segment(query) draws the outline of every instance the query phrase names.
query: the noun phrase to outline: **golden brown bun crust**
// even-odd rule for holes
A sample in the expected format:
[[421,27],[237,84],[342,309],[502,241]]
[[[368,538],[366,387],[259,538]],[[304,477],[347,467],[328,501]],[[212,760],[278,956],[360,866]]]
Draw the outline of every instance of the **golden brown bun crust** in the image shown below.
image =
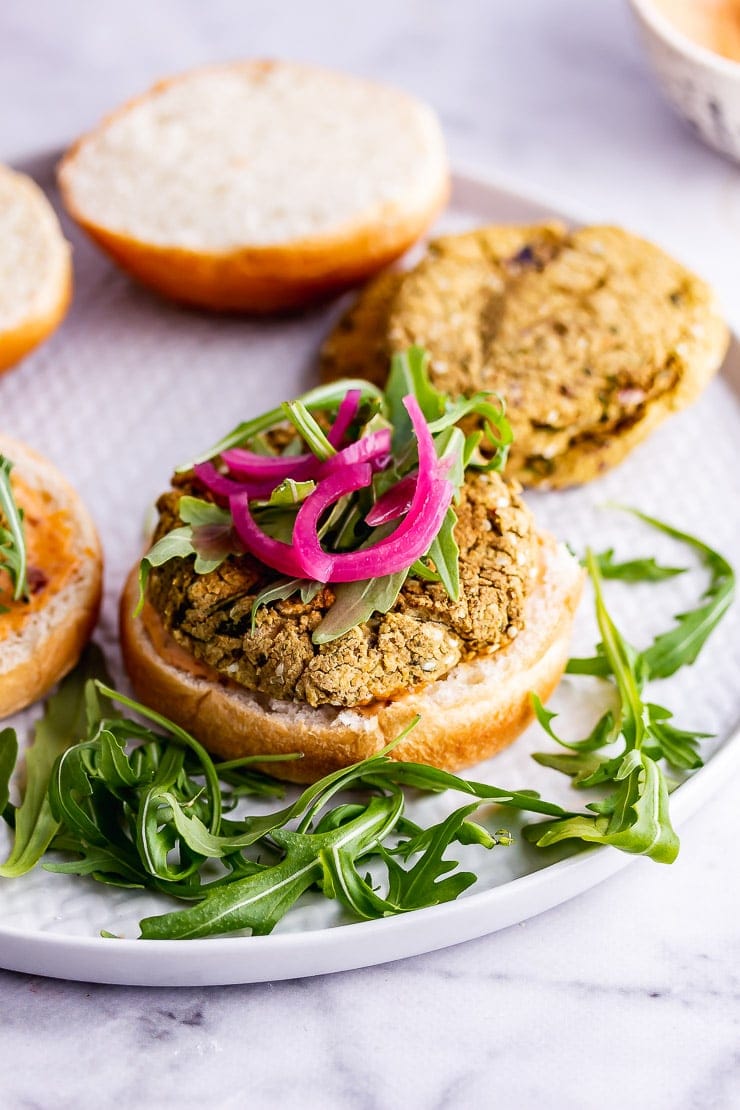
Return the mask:
[[530,690],[546,700],[557,684],[567,661],[572,620],[582,591],[583,573],[571,556],[547,537],[543,540],[544,572],[527,608],[528,623],[510,647],[492,656],[457,665],[449,678],[411,692],[399,699],[354,711],[327,707],[315,709],[299,703],[270,702],[249,692],[195,676],[164,661],[154,649],[140,619],[132,617],[138,591],[136,568],[130,576],[121,599],[120,626],[123,658],[137,697],[189,730],[217,755],[228,760],[247,755],[304,752],[300,761],[266,765],[265,770],[291,781],[308,783],[336,769],[372,755],[397,736],[418,712],[422,721],[393,752],[393,758],[429,763],[452,770],[479,762],[511,743],[531,720]]
[[[26,619],[18,633],[0,640],[0,720],[37,701],[74,666],[97,621],[102,592],[102,556],[99,540],[92,520],[77,493],[52,464],[27,446],[0,434],[0,452],[12,460],[19,474],[50,494],[50,509],[62,508],[73,529],[73,541],[79,567],[72,580],[43,607],[37,609]],[[0,612],[0,631],[4,616]]]
[[[190,306],[216,311],[267,314],[303,308],[368,279],[403,254],[424,233],[447,203],[450,193],[449,173],[443,173],[428,204],[412,213],[388,206],[372,221],[358,219],[335,235],[319,235],[273,246],[245,246],[232,250],[212,252],[157,245],[116,231],[88,219],[76,202],[68,173],[81,146],[134,106],[189,75],[184,75],[159,82],[105,117],[97,129],[80,138],[64,156],[57,171],[62,200],[69,214],[112,259],[138,281],[166,297]],[[280,63],[256,62],[244,63],[258,68]]]
[[[7,330],[0,329],[0,374],[11,368],[54,332],[64,318],[71,302],[73,284],[71,256],[53,212],[48,206],[53,225],[50,234],[57,238],[57,251],[61,245],[64,251],[53,302],[46,310],[29,316],[16,326]],[[27,192],[31,190],[42,203],[49,205],[38,186],[24,175],[15,174],[0,167],[0,171],[22,181],[21,187]]]
[[345,235],[301,240],[285,246],[244,248],[224,253],[207,253],[158,246],[119,234],[87,220],[67,195],[65,205],[79,224],[121,267],[140,282],[164,296],[187,305],[217,311],[265,314],[302,308],[362,282],[402,255],[424,232],[447,202],[449,190],[446,184],[440,188],[434,203],[411,219],[391,224],[364,224],[348,230]]
[[66,315],[72,297],[72,272],[70,263],[67,271],[64,283],[60,288],[58,300],[50,312],[42,316],[27,320],[17,328],[0,333],[0,374],[11,368],[54,332]]

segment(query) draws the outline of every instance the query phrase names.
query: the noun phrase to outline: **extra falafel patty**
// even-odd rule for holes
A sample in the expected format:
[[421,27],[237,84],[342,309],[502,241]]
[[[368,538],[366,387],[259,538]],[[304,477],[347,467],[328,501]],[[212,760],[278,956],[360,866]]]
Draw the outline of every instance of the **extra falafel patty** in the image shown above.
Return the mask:
[[[216,570],[203,576],[195,573],[193,559],[175,559],[151,570],[147,598],[175,643],[230,682],[273,698],[350,708],[393,698],[415,687],[445,677],[460,661],[507,646],[521,628],[524,601],[536,582],[539,569],[539,543],[531,514],[520,498],[518,485],[491,472],[469,477],[461,493],[455,536],[460,549],[460,598],[452,602],[442,585],[409,577],[390,611],[369,620],[327,644],[315,645],[310,637],[335,599],[328,585],[307,605],[297,596],[259,608],[252,633],[252,606],[259,592],[280,576],[248,555],[230,557]],[[177,508],[181,494],[192,492],[192,479],[178,479],[178,487],[160,497],[157,539],[180,524]]]
[[382,275],[368,286],[325,342],[320,356],[323,379],[359,375],[383,384],[390,356],[414,343],[430,350],[430,373],[435,386],[456,395],[491,389],[503,395],[514,434],[507,472],[530,486],[559,487],[588,481],[619,461],[671,413],[694,401],[723,360],[729,335],[709,286],[653,244],[615,227],[589,227],[571,232],[554,223],[537,227],[496,226],[434,240],[420,263],[405,274]]

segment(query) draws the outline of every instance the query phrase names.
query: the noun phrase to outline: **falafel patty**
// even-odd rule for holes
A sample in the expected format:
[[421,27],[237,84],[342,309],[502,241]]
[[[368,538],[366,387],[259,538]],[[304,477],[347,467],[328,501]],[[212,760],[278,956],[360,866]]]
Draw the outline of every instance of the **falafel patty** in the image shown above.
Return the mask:
[[[435,385],[453,394],[493,390],[504,396],[514,436],[507,472],[529,486],[560,487],[588,481],[619,461],[669,414],[693,402],[723,361],[729,333],[719,314],[710,287],[654,245],[615,227],[590,227],[572,232],[556,223],[533,227],[492,227],[437,239],[417,267],[384,287],[380,298],[372,282],[325,342],[320,359],[324,378],[374,373],[381,359],[416,343],[431,353],[430,373]],[[375,352],[369,366],[363,360],[362,349]],[[365,303],[374,303],[374,312],[365,312]]]
[[[324,586],[310,603],[294,597],[259,608],[252,632],[252,606],[258,594],[279,576],[249,555],[230,556],[217,570],[196,575],[192,559],[174,559],[151,570],[146,597],[175,643],[228,681],[271,698],[293,700],[317,706],[355,707],[393,698],[448,674],[459,662],[480,654],[493,652],[511,642],[521,628],[524,601],[535,584],[539,569],[539,544],[532,516],[520,498],[518,485],[494,473],[480,473],[468,478],[461,492],[455,536],[460,550],[460,597],[453,602],[441,584],[409,577],[389,613],[377,615],[327,644],[315,645],[311,636],[335,598],[330,586]],[[192,476],[177,479],[177,487],[160,497],[157,539],[179,525],[178,506],[180,497],[194,489]]]

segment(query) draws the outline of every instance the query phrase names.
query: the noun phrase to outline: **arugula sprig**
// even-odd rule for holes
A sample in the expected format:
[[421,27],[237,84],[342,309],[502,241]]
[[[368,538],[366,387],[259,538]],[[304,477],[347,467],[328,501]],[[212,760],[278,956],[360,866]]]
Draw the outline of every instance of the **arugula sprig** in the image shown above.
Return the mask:
[[142,559],[139,566],[139,596],[134,615],[139,615],[144,605],[147,584],[152,568],[161,566],[172,559],[195,556],[194,566],[197,573],[205,574],[217,569],[231,554],[243,554],[244,550],[235,532],[230,513],[211,502],[187,495],[180,497],[178,512],[183,525],[168,532],[156,542]]
[[10,477],[13,466],[12,461],[0,453],[0,568],[5,569],[10,578],[12,589],[12,600],[18,601],[29,596],[29,586],[27,574],[27,555],[22,510],[17,506],[11,484]]
[[612,845],[668,863],[678,855],[678,840],[672,828],[668,808],[669,787],[660,763],[684,773],[702,766],[698,747],[708,733],[680,729],[672,723],[672,711],[648,700],[643,694],[648,680],[665,678],[695,661],[704,643],[732,602],[735,575],[725,559],[699,539],[636,510],[626,508],[645,523],[698,551],[712,578],[702,597],[703,605],[679,615],[674,628],[657,636],[650,646],[640,652],[630,645],[618,630],[605,605],[602,582],[604,574],[630,582],[663,580],[682,572],[682,568],[660,567],[653,558],[614,564],[612,549],[599,556],[588,550],[585,562],[594,588],[596,616],[601,638],[594,658],[571,660],[567,670],[572,674],[588,674],[611,680],[615,706],[601,717],[588,737],[572,743],[557,736],[552,725],[555,716],[533,697],[535,713],[544,730],[569,754],[537,753],[534,758],[543,765],[571,776],[575,787],[584,789],[605,785],[613,789],[608,796],[587,806],[596,816],[573,818],[530,827],[525,834],[542,848],[568,838]]
[[[649,646],[637,654],[636,665],[640,669],[644,679],[669,677],[684,665],[691,665],[696,659],[705,643],[733,602],[735,590],[735,575],[733,569],[723,556],[696,537],[635,509],[623,506],[613,506],[633,515],[647,524],[682,543],[695,551],[710,574],[710,581],[697,607],[677,615],[675,627],[657,636]],[[569,674],[584,674],[606,677],[614,673],[603,642],[597,645],[597,653],[594,657],[570,659],[567,669]],[[654,580],[654,566],[652,560],[641,560],[622,565],[629,567],[629,573],[617,573],[617,567],[612,565],[610,577],[620,577],[628,581]]]
[[[635,651],[619,632],[605,605],[600,571],[594,553],[589,550],[586,555],[586,565],[594,588],[596,617],[602,638],[603,652],[614,678],[617,708],[601,718],[594,730],[573,752],[556,763],[540,758],[540,762],[575,776],[580,788],[608,782],[614,787],[613,792],[601,801],[587,804],[592,813],[529,826],[524,834],[540,847],[547,847],[563,840],[576,839],[591,843],[612,845],[627,852],[646,855],[658,862],[671,863],[678,854],[679,842],[670,822],[667,785],[659,765],[650,753],[645,741],[651,738],[651,718],[648,704],[641,699],[644,676]],[[545,710],[537,698],[532,697],[536,715],[550,736],[558,740],[552,726],[553,714]],[[593,754],[609,743],[622,739],[622,752],[599,759]]]
[[[278,783],[253,769],[254,760],[270,765],[270,756],[217,763],[185,730],[89,675],[101,666],[100,657],[91,652],[52,697],[27,758],[27,794],[18,810],[8,803],[9,781],[18,752],[14,730],[0,732],[0,798],[6,820],[14,829],[14,847],[0,875],[22,875],[41,860],[50,871],[89,877],[108,885],[147,888],[196,905],[142,921],[142,936],[179,938],[246,929],[256,934],[268,932],[309,889],[336,900],[355,916],[378,917],[454,899],[476,879],[446,855],[452,844],[474,844],[488,850],[511,839],[505,832],[490,833],[474,816],[482,801],[552,817],[567,817],[569,812],[529,791],[514,792],[467,780],[425,765],[395,762],[390,754],[416,724],[416,720],[379,754],[325,776],[279,809],[261,813],[240,813],[245,795],[280,793]],[[466,804],[437,824],[423,830],[404,816],[408,789],[432,794],[451,789],[468,795]],[[48,860],[47,850],[67,856]]]

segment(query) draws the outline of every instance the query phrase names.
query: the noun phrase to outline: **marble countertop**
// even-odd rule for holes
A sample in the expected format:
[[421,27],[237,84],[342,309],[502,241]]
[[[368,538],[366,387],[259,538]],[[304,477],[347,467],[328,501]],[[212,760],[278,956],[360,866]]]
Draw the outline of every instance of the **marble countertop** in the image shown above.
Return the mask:
[[[729,1110],[740,1103],[740,890],[736,859],[723,847],[740,803],[740,785],[734,781],[685,827],[681,857],[671,869],[640,861],[586,895],[517,927],[446,951],[368,970],[294,982],[210,989],[128,989],[68,983],[0,972],[0,1058],[3,1106],[65,1110],[105,1107],[332,1107],[376,1110],[499,1105],[527,1109],[646,1107],[656,1110]],[[122,99],[143,89],[156,77],[207,60],[254,54],[305,58],[397,82],[433,103],[441,115],[454,161],[506,174],[602,219],[624,223],[659,240],[714,281],[731,318],[740,323],[736,268],[740,245],[740,170],[702,146],[660,100],[646,67],[623,0],[455,0],[378,0],[363,6],[332,0],[276,5],[268,0],[114,0],[94,6],[85,0],[27,0],[0,8],[0,160],[19,164],[38,152],[59,148]]]

